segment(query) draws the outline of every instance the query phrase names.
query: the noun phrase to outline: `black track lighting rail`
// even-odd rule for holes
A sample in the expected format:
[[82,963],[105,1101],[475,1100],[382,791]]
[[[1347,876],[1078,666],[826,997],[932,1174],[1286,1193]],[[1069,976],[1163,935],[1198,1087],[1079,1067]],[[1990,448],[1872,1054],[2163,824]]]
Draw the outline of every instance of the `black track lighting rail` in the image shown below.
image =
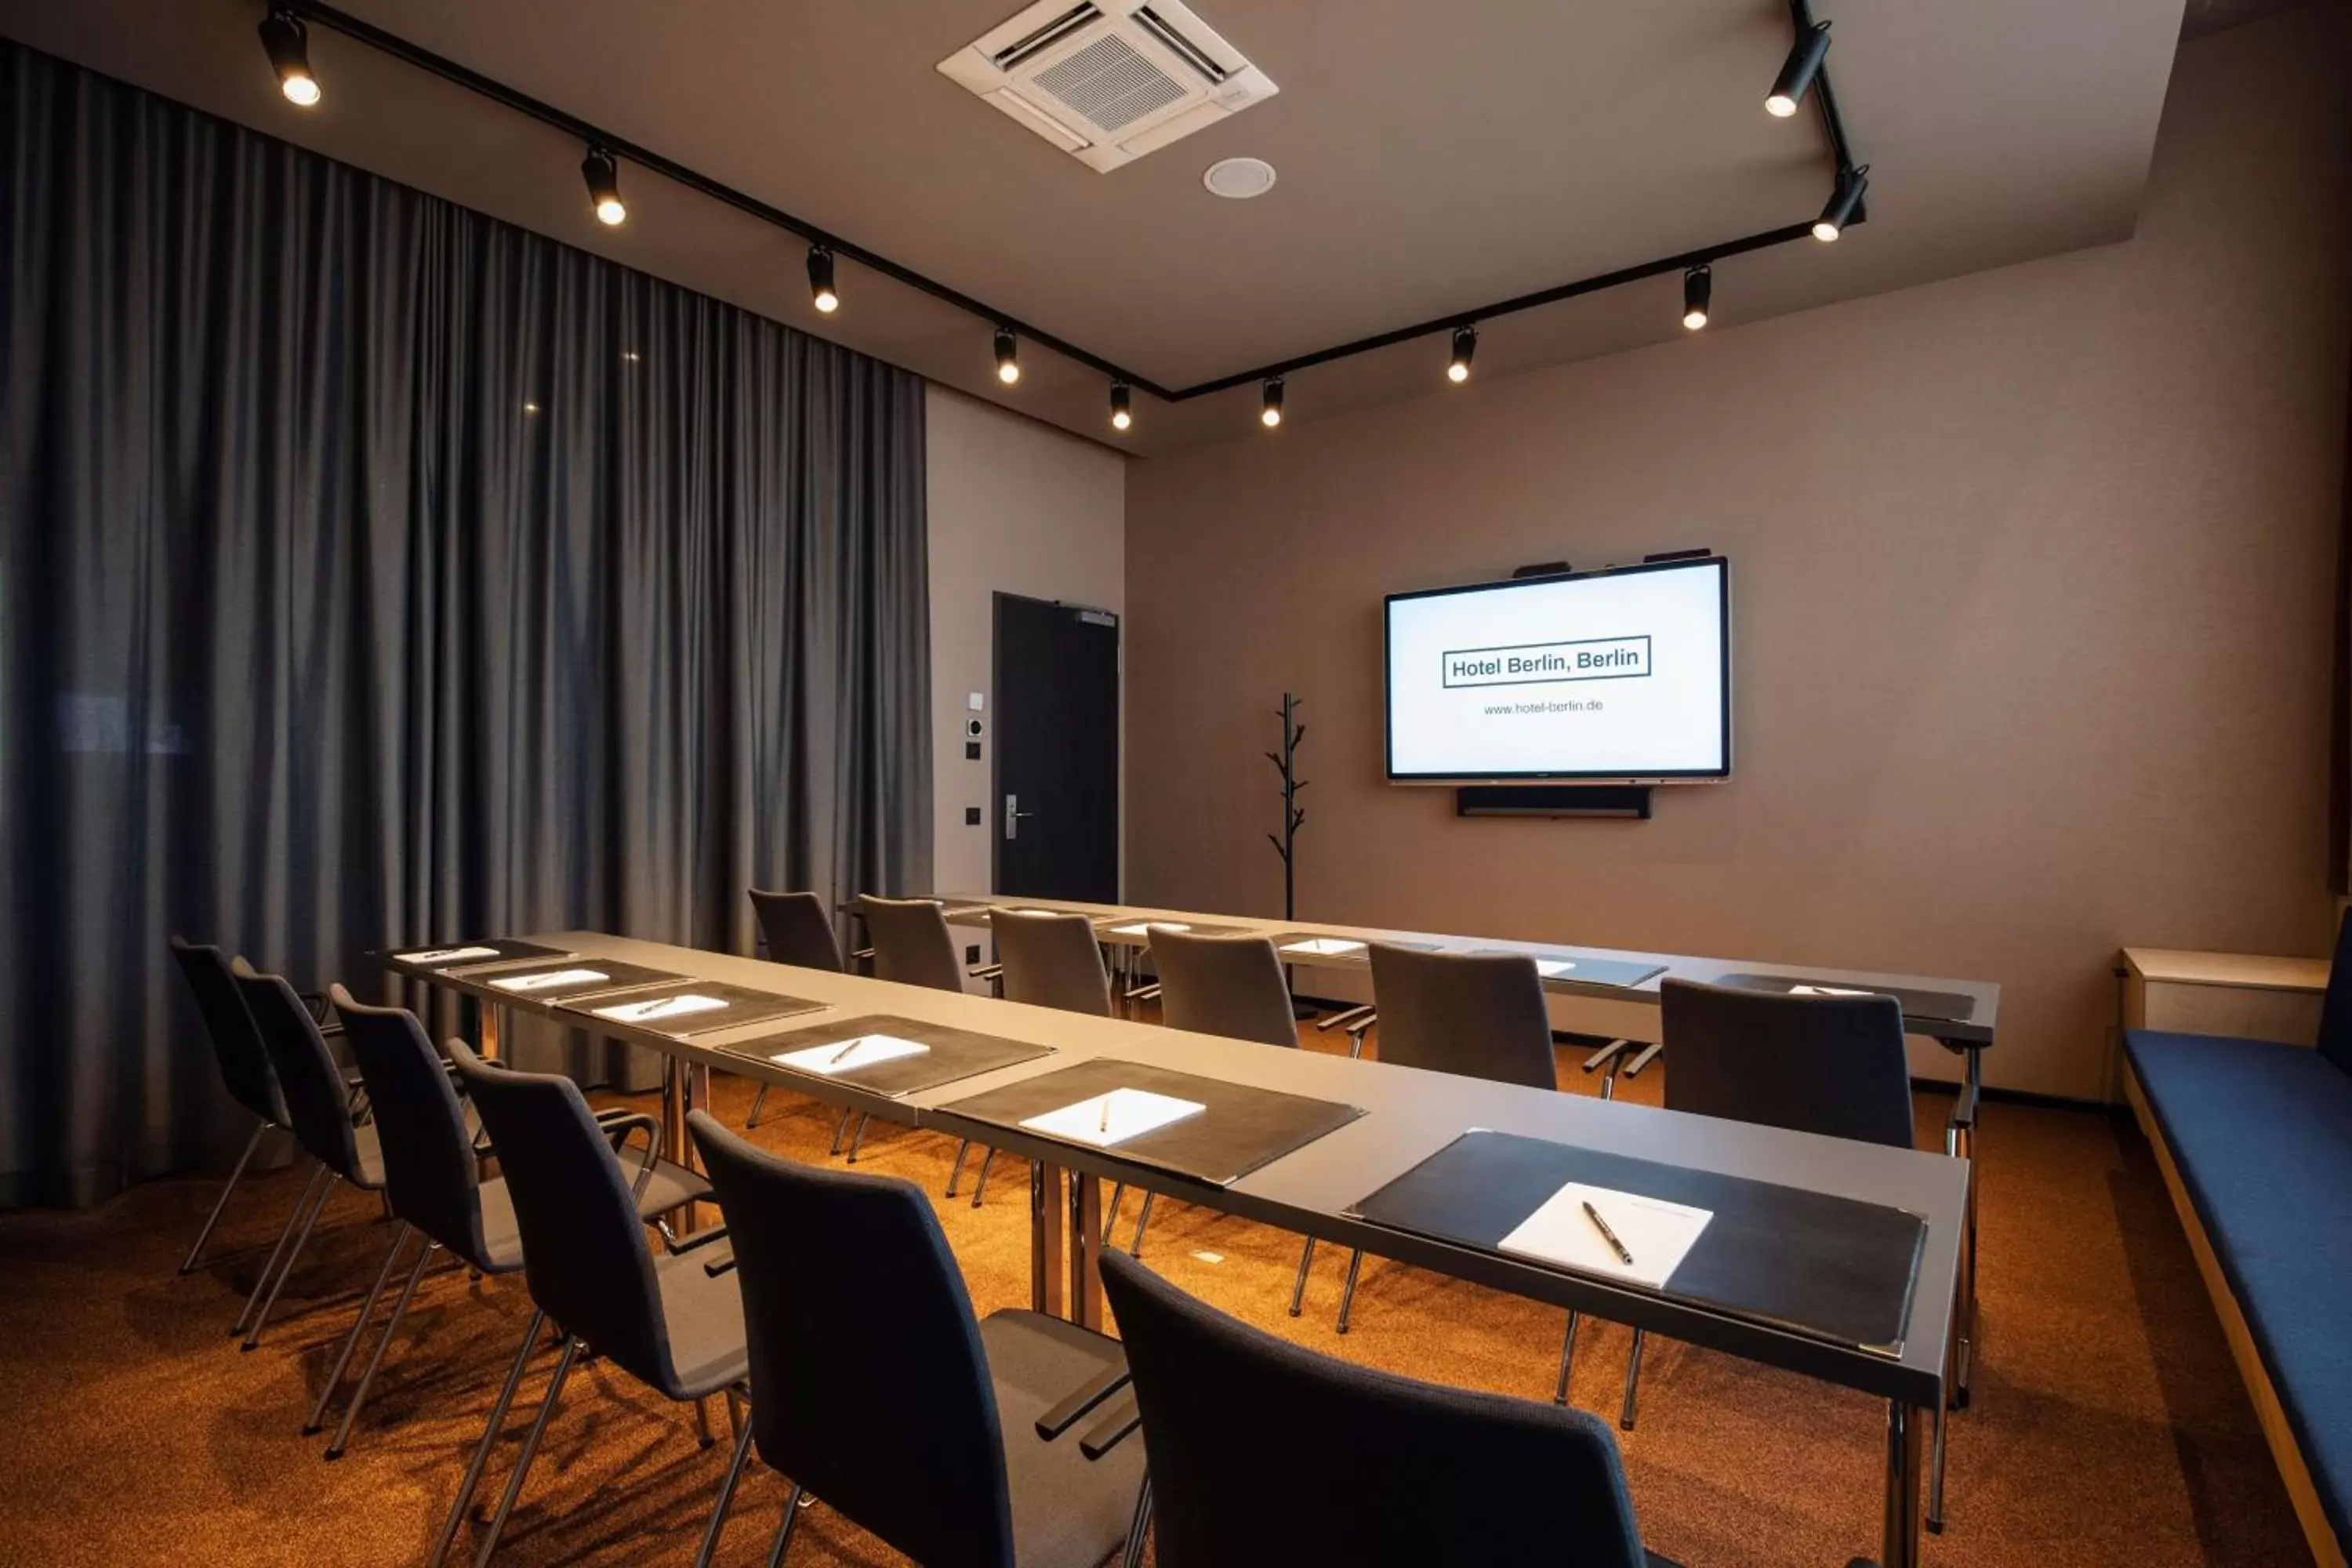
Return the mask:
[[[280,8],[513,110],[856,263],[862,268],[940,300],[1120,383],[1171,404],[1222,393],[1420,338],[1812,237],[1809,220],[1478,306],[1180,388],[1167,387],[920,272],[331,5],[313,0],[281,0]],[[1825,62],[1809,89],[1834,160],[1834,178],[1855,165]],[[1788,0],[1793,26],[1800,33],[1814,25],[1810,0]],[[1866,205],[1854,212],[1847,226],[1866,221]]]

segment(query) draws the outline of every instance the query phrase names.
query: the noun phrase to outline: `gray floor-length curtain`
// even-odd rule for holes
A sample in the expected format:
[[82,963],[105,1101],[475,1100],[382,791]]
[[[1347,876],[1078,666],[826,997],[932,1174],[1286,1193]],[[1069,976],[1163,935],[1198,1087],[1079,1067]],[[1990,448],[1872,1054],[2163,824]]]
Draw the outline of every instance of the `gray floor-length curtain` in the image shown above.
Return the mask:
[[[5,42],[0,47],[0,1202],[81,1203],[242,1140],[164,945],[170,931],[217,942],[310,987],[337,976],[381,988],[365,952],[392,942],[577,925],[750,952],[747,883],[811,887],[829,894],[928,884],[930,779],[922,383],[917,378],[725,305]],[[617,1049],[548,1035],[537,1054],[592,1079],[649,1081]]]

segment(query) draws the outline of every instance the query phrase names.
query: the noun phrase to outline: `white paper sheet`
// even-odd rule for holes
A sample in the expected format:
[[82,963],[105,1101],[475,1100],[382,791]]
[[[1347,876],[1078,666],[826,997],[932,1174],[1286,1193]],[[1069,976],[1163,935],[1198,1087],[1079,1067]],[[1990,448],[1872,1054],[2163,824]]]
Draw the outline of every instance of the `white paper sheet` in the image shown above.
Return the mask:
[[1367,945],[1364,942],[1334,938],[1312,938],[1283,945],[1281,952],[1328,956],[1338,955],[1363,950]]
[[1846,997],[1875,995],[1880,994],[1870,990],[1847,988],[1819,984],[1800,984],[1791,987],[1790,994],[1811,996],[1838,996]]
[[722,998],[693,994],[684,994],[654,1000],[624,1003],[591,1009],[593,1016],[616,1022],[637,1024],[651,1024],[724,1008],[730,1005]]
[[480,958],[495,958],[499,955],[496,948],[478,946],[465,946],[394,954],[396,961],[425,965],[437,965]]
[[529,992],[608,980],[609,976],[605,972],[590,968],[571,968],[538,973],[491,979],[489,984],[498,988],[517,992]]
[[[1570,1182],[1498,1243],[1498,1250],[1662,1289],[1711,1220],[1713,1212],[1623,1192]],[[1635,1259],[1630,1267],[1622,1261],[1583,1209],[1589,1201]]]
[[1058,916],[1063,911],[1036,908],[1013,908],[1003,911],[1023,916]]
[[882,1034],[874,1033],[772,1055],[770,1059],[782,1066],[824,1077],[908,1057],[926,1054],[932,1048],[927,1044]]
[[1535,963],[1540,977],[1549,978],[1572,971],[1576,966],[1572,961],[1548,959],[1538,959]]
[[1162,921],[1147,921],[1112,926],[1108,929],[1114,933],[1140,936],[1160,931],[1185,932],[1192,929],[1188,922]]
[[1139,1089],[1121,1088],[1022,1121],[1020,1126],[1051,1136],[1099,1147],[1109,1147],[1204,1111],[1204,1104]]

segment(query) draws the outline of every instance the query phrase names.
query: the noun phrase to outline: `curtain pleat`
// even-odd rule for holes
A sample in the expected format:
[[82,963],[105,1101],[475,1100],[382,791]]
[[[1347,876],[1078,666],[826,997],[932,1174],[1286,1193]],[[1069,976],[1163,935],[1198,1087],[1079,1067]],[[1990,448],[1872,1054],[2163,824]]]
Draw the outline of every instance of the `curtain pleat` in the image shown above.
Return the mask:
[[[311,989],[333,978],[384,994],[372,951],[407,941],[578,927],[751,952],[746,885],[810,887],[829,897],[929,885],[930,805],[922,383],[876,361],[16,46],[0,42],[0,1003],[8,1024],[0,1048],[0,1203],[86,1204],[141,1177],[207,1161],[244,1137],[164,945],[174,931],[240,952]],[[516,1059],[633,1088],[652,1082],[653,1063],[606,1043],[542,1028],[514,1040]]]

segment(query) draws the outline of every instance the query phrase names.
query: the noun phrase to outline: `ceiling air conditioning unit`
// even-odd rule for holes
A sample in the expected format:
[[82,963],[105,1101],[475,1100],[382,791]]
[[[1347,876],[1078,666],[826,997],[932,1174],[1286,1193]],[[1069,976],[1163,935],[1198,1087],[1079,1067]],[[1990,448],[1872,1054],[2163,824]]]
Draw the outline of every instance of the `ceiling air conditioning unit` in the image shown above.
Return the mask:
[[937,69],[1098,172],[1108,171],[1208,126],[1277,92],[1276,85],[1176,0],[1042,0],[940,63]]

